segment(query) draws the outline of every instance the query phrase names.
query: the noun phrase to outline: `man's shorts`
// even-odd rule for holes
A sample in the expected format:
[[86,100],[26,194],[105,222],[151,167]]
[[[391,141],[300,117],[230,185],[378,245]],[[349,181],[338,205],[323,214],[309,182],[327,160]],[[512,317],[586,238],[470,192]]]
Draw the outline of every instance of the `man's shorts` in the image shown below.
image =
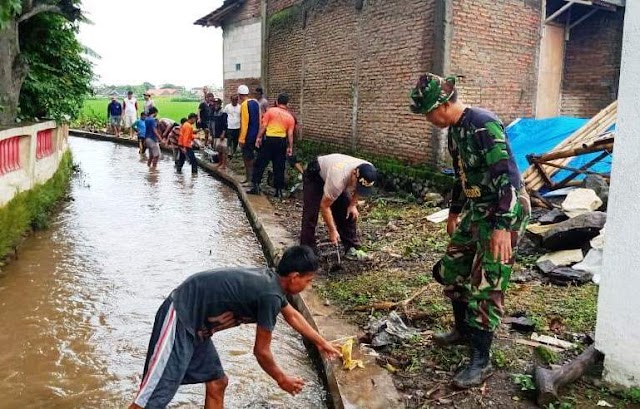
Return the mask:
[[173,398],[180,385],[189,384],[204,383],[223,378],[225,374],[216,350],[211,340],[197,341],[187,330],[177,317],[171,297],[168,297],[161,306],[156,315],[153,329],[147,353],[143,377],[139,391],[135,399],[136,404],[146,409],[165,408]]
[[255,158],[255,147],[254,143],[250,143],[252,144],[245,144],[242,148],[242,153],[243,159],[248,160],[254,160]]
[[131,127],[136,120],[136,113],[125,113],[124,117],[123,118],[123,124],[125,128],[131,128]]
[[160,155],[160,148],[159,143],[155,141],[151,138],[145,138],[145,143],[149,151],[150,157],[152,158],[159,157]]
[[110,116],[110,124],[113,126],[119,126],[121,122],[121,116],[112,116],[114,115]]

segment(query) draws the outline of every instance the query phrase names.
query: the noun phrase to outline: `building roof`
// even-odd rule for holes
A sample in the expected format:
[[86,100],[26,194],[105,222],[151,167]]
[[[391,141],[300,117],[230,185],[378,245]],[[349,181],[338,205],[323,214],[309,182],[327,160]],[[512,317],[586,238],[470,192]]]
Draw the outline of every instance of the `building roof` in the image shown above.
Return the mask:
[[146,91],[146,93],[152,96],[168,96],[177,94],[179,90],[171,88],[163,88],[161,89],[150,89]]
[[217,27],[221,27],[224,21],[224,19],[240,8],[244,4],[245,0],[225,0],[222,6],[210,13],[194,22],[195,25],[201,25],[206,27],[213,26]]

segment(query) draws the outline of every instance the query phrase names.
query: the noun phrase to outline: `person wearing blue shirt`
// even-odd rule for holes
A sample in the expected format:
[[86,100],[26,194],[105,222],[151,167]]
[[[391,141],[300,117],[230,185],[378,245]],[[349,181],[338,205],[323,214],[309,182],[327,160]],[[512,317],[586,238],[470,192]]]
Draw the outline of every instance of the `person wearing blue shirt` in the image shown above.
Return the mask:
[[157,128],[157,123],[156,118],[158,111],[156,107],[151,107],[145,121],[145,144],[149,151],[148,166],[155,169],[160,155],[160,150],[159,141],[161,136]]
[[139,152],[141,155],[145,153],[146,149],[145,143],[146,131],[146,127],[145,120],[147,116],[144,112],[140,114],[140,118],[136,120],[132,126],[133,129],[137,132],[138,138]]
[[111,96],[111,101],[108,105],[107,112],[107,117],[110,127],[112,131],[116,137],[120,137],[120,127],[122,112],[122,105],[117,101],[115,96]]

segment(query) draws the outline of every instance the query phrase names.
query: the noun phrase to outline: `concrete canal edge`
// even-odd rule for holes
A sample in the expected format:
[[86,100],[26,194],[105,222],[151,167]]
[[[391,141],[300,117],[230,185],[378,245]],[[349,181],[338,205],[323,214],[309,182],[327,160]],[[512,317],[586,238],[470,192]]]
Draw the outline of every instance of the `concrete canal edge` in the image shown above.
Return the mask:
[[[366,368],[349,371],[342,370],[340,362],[323,360],[312,345],[307,345],[317,358],[328,392],[330,406],[336,409],[360,408],[365,409],[385,409],[402,407],[402,400],[394,385],[390,374],[376,363],[374,356],[362,353],[354,348],[354,359],[363,359]],[[231,172],[225,173],[219,171],[209,163],[198,159],[199,166],[205,171],[235,190],[244,208],[250,223],[262,246],[265,254],[270,264],[276,264],[284,248],[297,242],[279,222],[276,217],[274,208],[265,196],[247,195],[237,179]],[[340,311],[330,306],[326,306],[312,288],[291,298],[291,302],[305,317],[312,326],[324,337],[329,340],[343,339],[358,335],[361,331],[358,327],[339,319]],[[137,141],[78,130],[71,130],[69,135],[97,140],[108,141],[130,146],[137,146]]]

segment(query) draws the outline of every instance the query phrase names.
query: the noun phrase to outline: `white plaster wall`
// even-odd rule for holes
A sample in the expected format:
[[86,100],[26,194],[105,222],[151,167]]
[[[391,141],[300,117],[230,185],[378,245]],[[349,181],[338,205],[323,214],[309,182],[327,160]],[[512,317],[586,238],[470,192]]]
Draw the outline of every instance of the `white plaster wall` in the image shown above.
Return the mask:
[[[262,48],[261,33],[261,21],[253,23],[240,25],[232,24],[224,27],[223,36],[223,71],[225,80],[247,78],[260,78],[261,74],[261,52]],[[236,72],[236,64],[241,64],[241,70]]]
[[596,333],[596,348],[605,354],[605,380],[628,387],[640,385],[640,180],[638,173],[640,150],[640,105],[637,101],[640,97],[640,2],[635,0],[626,2],[620,82],[619,86],[617,128],[608,211],[603,270],[599,291]]
[[[0,207],[9,201],[18,193],[30,189],[36,184],[45,182],[51,178],[58,168],[62,156],[68,148],[68,129],[65,125],[57,127],[56,123],[51,121],[38,124],[1,130],[0,135],[0,140],[11,138],[15,136],[21,136],[20,147],[20,154],[21,168],[15,171],[0,175]],[[54,128],[53,135],[54,151],[52,155],[40,159],[36,159],[37,137],[37,131]]]

